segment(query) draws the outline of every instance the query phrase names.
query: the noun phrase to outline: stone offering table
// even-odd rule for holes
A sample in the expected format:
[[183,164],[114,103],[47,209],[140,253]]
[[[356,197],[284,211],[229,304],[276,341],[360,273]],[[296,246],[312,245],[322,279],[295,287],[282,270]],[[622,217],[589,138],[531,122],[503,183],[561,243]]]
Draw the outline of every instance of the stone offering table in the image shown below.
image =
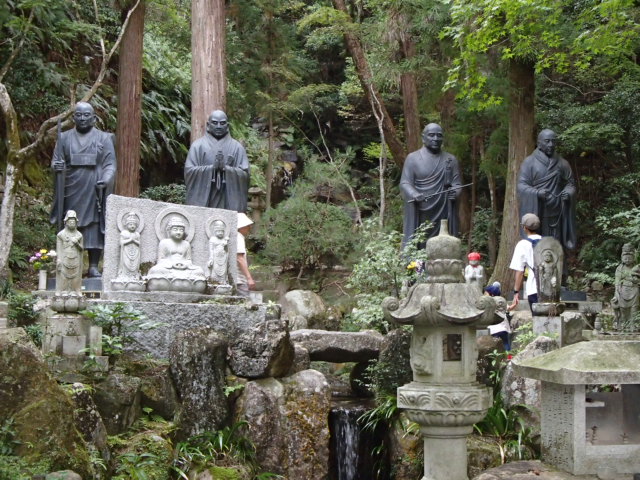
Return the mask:
[[574,344],[513,365],[518,375],[541,380],[541,400],[542,460],[575,475],[596,474],[600,477],[640,472],[640,356],[640,341],[600,340]]

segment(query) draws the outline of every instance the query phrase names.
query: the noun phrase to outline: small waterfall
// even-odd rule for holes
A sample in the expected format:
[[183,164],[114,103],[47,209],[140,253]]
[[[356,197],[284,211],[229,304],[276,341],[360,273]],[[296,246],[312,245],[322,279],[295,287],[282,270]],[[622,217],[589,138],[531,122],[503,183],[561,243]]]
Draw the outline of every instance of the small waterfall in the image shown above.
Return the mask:
[[379,432],[362,431],[362,425],[358,422],[358,418],[373,407],[371,403],[361,399],[334,400],[334,405],[331,410],[329,420],[331,436],[330,447],[330,479],[335,480],[372,480],[376,478],[375,469],[375,459],[373,455],[373,449],[383,441],[383,435]]

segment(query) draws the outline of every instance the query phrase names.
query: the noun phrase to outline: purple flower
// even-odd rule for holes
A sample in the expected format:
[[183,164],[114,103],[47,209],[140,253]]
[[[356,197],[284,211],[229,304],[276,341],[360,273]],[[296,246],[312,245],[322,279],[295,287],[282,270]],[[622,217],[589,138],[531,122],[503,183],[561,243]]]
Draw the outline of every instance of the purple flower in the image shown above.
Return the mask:
[[35,257],[39,258],[43,255],[39,252],[37,252],[35,255]]

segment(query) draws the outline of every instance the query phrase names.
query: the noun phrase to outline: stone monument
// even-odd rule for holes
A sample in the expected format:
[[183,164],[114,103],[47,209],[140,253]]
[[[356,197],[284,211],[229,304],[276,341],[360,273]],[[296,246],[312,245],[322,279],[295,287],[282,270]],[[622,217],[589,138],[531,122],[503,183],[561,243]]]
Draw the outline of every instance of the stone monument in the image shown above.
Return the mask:
[[218,290],[222,289],[231,288],[229,281],[229,255],[228,251],[229,243],[229,236],[227,232],[226,226],[222,220],[215,220],[207,224],[207,233],[209,237],[209,259],[208,263],[209,271],[209,279],[212,285]]
[[101,277],[98,265],[104,246],[105,199],[112,192],[115,179],[116,163],[113,135],[94,128],[96,117],[93,107],[84,101],[76,104],[73,116],[75,129],[59,133],[52,160],[52,167],[56,175],[54,202],[50,219],[52,223],[60,222],[68,210],[74,210],[77,215],[78,228],[84,237],[84,248],[88,250],[89,262],[88,277]]
[[515,372],[519,375],[541,380],[541,431],[542,461],[575,475],[596,475],[600,478],[615,478],[640,472],[640,405],[637,400],[640,395],[640,341],[604,340],[577,343],[521,362],[514,361]]
[[426,283],[415,284],[402,301],[392,298],[385,299],[382,306],[388,321],[414,326],[410,350],[413,382],[398,388],[398,407],[404,409],[409,419],[419,424],[424,440],[424,480],[468,480],[466,437],[472,433],[472,426],[484,417],[492,402],[491,389],[476,382],[477,355],[476,328],[501,321],[495,317],[496,302],[493,297],[483,296],[475,286],[465,283],[461,273],[463,265],[460,240],[448,234],[447,220],[442,220],[439,235],[427,241]]
[[[226,284],[209,281],[210,240],[219,226],[224,225],[222,240],[227,239],[227,278],[234,280],[237,275],[237,263],[228,259],[236,259],[237,215],[236,211],[173,204],[111,195],[107,203],[105,255],[102,299],[122,301],[152,301],[195,302],[210,299],[210,294],[230,294],[235,281],[227,280]],[[223,266],[218,264],[217,271]]]
[[615,328],[619,331],[637,331],[639,327],[635,317],[638,313],[640,300],[640,265],[634,265],[636,252],[631,244],[624,244],[622,248],[621,258],[621,262],[616,269],[615,274],[615,292],[611,303],[614,310],[615,318]]
[[556,154],[557,137],[553,131],[546,129],[540,132],[537,141],[537,147],[531,155],[525,158],[520,169],[517,187],[519,202],[520,217],[528,213],[534,213],[539,217],[541,224],[539,233],[544,237],[551,236],[557,239],[565,249],[571,250],[576,248],[575,199],[576,190],[574,178],[569,163],[564,159]]
[[402,246],[406,245],[418,227],[426,221],[432,222],[433,226],[429,232],[430,237],[437,235],[441,219],[448,219],[449,234],[458,235],[457,199],[461,190],[459,166],[456,157],[442,150],[443,137],[443,129],[438,125],[432,122],[424,128],[422,136],[424,146],[419,150],[411,153],[407,156],[403,169],[400,184],[400,190],[404,202],[403,233]]

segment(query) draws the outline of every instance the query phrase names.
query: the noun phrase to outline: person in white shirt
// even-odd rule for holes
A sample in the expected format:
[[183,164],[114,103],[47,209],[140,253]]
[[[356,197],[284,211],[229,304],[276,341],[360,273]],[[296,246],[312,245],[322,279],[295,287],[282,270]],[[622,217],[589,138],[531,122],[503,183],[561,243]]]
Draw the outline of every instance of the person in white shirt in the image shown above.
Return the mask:
[[245,242],[245,236],[249,233],[254,222],[244,213],[238,213],[238,221],[237,228],[238,232],[237,239],[237,253],[238,275],[236,286],[238,295],[249,297],[249,291],[255,289],[255,282],[252,277],[248,266],[246,245]]
[[525,268],[528,272],[526,279],[525,289],[530,308],[533,313],[532,306],[538,299],[536,282],[534,274],[533,255],[533,248],[537,242],[542,238],[537,232],[540,227],[540,221],[537,215],[530,213],[526,213],[521,220],[521,225],[527,237],[519,241],[516,245],[509,268],[515,271],[514,292],[513,301],[508,308],[510,311],[516,308],[519,302],[520,291],[523,285]]

